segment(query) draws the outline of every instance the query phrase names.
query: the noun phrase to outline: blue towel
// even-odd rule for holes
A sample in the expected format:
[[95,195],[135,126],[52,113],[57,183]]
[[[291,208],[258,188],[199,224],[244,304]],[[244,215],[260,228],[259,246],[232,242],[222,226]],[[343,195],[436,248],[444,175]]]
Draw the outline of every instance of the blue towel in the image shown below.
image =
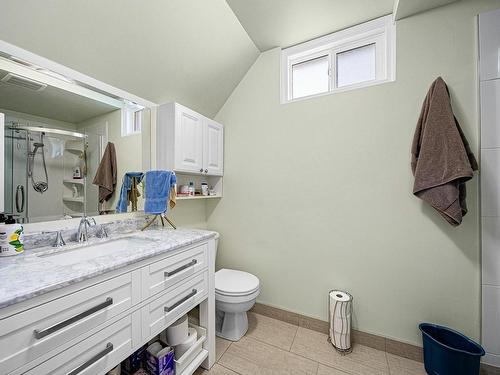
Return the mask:
[[131,190],[132,184],[132,179],[133,177],[137,178],[137,183],[141,182],[144,176],[143,172],[127,172],[124,176],[121,188],[120,195],[116,208],[116,213],[123,213],[127,212],[128,198],[127,194]]
[[167,212],[171,188],[176,184],[176,176],[172,171],[162,170],[153,170],[146,172],[145,176],[146,180],[145,193],[145,202],[144,211],[148,214],[159,214]]

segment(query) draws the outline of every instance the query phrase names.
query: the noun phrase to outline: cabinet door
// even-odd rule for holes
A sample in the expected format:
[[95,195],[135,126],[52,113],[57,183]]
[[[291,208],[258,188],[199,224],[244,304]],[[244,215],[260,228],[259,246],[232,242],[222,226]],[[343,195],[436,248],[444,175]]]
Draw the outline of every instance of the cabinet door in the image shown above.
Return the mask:
[[203,116],[180,105],[176,105],[175,122],[175,171],[194,172],[200,173],[203,172],[203,154],[202,150],[203,134],[204,120]]
[[223,126],[214,121],[207,119],[204,133],[204,172],[208,175],[214,175],[223,176]]

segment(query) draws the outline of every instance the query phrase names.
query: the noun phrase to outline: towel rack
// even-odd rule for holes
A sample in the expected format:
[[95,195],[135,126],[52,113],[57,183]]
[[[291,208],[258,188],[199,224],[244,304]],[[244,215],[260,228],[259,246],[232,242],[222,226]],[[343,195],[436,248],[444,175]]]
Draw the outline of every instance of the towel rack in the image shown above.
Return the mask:
[[158,214],[153,217],[153,219],[146,223],[146,225],[140,230],[143,231],[153,224],[159,216],[161,221],[163,228],[165,225],[164,219],[165,220],[174,228],[172,229],[177,229],[177,228],[173,222],[167,217],[163,214]]

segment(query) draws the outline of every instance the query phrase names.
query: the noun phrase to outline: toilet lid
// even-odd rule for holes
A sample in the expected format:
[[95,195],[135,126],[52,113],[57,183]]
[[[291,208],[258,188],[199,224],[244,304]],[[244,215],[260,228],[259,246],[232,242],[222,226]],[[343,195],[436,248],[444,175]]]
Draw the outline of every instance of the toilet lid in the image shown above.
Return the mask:
[[217,293],[228,295],[241,295],[253,293],[255,291],[259,288],[259,279],[255,276],[249,273],[241,271],[228,269],[221,269],[215,273],[215,288]]

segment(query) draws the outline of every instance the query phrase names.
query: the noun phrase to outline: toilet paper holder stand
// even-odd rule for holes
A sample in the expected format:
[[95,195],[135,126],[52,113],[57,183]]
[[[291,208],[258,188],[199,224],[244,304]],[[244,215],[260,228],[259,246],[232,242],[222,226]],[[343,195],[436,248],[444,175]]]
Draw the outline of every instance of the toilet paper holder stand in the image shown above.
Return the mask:
[[[339,354],[344,355],[348,354],[352,352],[351,329],[352,322],[351,321],[352,314],[353,296],[349,293],[345,291],[341,291],[337,289],[333,289],[328,292],[329,320],[329,333],[327,341],[332,344],[332,345]],[[334,320],[337,311],[339,311],[342,323],[347,320],[346,325],[342,324],[339,334],[339,342],[336,342],[335,333]],[[335,301],[332,314],[332,306],[330,296],[332,292],[342,292],[350,298],[346,301]],[[331,336],[333,331],[333,337]]]

